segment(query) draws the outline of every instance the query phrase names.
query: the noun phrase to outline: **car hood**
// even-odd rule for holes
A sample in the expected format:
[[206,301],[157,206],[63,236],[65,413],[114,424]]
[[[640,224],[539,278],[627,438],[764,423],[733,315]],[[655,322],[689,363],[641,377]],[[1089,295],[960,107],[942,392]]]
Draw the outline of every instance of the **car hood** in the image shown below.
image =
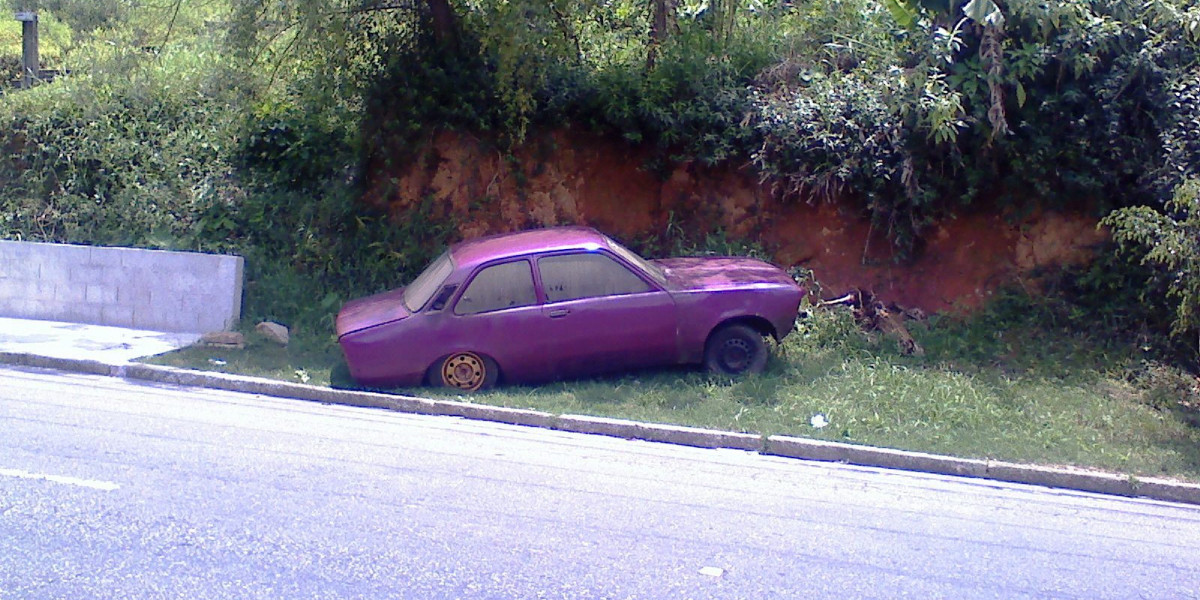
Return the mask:
[[774,265],[758,259],[742,257],[694,257],[662,259],[651,261],[664,271],[669,287],[678,290],[711,290],[785,285],[796,286],[796,282],[785,271]]
[[338,338],[349,333],[402,319],[410,315],[403,302],[404,287],[394,290],[351,301],[345,304],[339,313],[336,320],[336,330]]

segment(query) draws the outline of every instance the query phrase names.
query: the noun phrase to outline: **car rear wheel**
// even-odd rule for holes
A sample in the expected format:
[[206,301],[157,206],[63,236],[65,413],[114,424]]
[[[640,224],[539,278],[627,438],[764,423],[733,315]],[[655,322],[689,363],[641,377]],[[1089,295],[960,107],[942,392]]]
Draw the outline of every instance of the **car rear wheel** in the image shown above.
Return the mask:
[[436,371],[435,382],[447,387],[467,391],[474,391],[491,387],[496,383],[499,374],[497,365],[490,358],[471,352],[460,352],[448,356],[440,362]]
[[710,372],[721,375],[735,376],[751,373],[760,373],[765,369],[768,358],[768,349],[763,334],[748,326],[739,324],[730,324],[720,328],[710,336],[705,352],[705,365]]

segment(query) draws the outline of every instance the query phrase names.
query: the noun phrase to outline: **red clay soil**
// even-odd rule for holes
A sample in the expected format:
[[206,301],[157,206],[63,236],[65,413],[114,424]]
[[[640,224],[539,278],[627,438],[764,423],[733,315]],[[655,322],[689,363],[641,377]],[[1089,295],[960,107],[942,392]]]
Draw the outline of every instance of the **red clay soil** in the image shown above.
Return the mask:
[[589,224],[624,240],[643,239],[662,233],[669,221],[700,234],[721,229],[732,238],[750,237],[773,249],[775,261],[784,267],[799,266],[812,269],[828,298],[856,288],[870,290],[883,302],[934,312],[977,307],[1002,285],[1023,282],[1036,268],[1085,262],[1092,256],[1092,248],[1107,236],[1091,215],[1043,211],[1016,221],[994,213],[966,215],[935,223],[917,257],[898,263],[891,258],[889,245],[862,214],[845,203],[781,202],[751,174],[728,168],[706,168],[692,164],[677,165],[664,178],[645,169],[649,153],[617,141],[567,130],[537,136],[518,151],[514,162],[478,140],[457,133],[441,132],[428,141],[413,159],[399,166],[367,165],[371,184],[365,200],[400,219],[423,199],[432,195],[437,216],[452,219],[462,238],[550,225]]

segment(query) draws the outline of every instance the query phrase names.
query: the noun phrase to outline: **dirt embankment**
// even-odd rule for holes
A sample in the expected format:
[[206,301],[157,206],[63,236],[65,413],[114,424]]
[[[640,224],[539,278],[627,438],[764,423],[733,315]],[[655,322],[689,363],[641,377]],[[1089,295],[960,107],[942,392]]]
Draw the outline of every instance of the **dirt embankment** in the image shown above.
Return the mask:
[[438,216],[453,220],[463,238],[542,226],[587,223],[624,240],[644,238],[662,232],[669,222],[697,232],[724,230],[730,237],[749,236],[774,249],[776,262],[786,267],[799,266],[812,269],[829,297],[857,288],[870,290],[882,301],[931,312],[976,307],[1000,286],[1020,281],[1038,267],[1085,262],[1105,235],[1092,215],[1042,212],[1017,220],[994,214],[972,214],[935,223],[921,252],[914,259],[898,263],[891,257],[889,245],[857,209],[838,203],[781,202],[754,175],[729,168],[706,168],[692,163],[674,167],[663,176],[645,169],[650,154],[622,143],[576,132],[560,131],[536,137],[510,159],[478,140],[458,133],[438,133],[406,164],[368,164],[369,187],[366,200],[400,217],[426,197],[432,197]]

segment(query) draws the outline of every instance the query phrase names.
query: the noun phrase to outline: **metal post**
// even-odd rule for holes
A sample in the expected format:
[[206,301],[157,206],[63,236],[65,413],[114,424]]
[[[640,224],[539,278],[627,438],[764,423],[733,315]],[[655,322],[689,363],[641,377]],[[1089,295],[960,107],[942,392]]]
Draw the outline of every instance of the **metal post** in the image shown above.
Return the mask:
[[31,87],[40,74],[40,65],[38,41],[37,13],[27,11],[16,13],[16,19],[22,23],[22,46],[23,50],[22,65],[23,76],[22,81],[22,87],[26,89]]

